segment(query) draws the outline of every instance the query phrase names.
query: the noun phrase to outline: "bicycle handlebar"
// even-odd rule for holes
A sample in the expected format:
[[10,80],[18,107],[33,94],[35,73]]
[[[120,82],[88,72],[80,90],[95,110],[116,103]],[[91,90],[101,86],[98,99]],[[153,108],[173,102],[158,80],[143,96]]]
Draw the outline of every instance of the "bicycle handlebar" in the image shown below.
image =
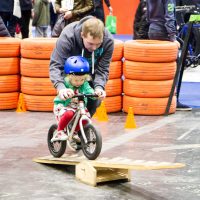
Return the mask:
[[71,98],[84,97],[82,98],[87,97],[98,97],[98,95],[94,94],[77,94],[75,95]]
[[194,5],[186,5],[182,6],[176,6],[175,9],[176,7],[176,12],[179,11],[189,11],[196,8],[196,6]]

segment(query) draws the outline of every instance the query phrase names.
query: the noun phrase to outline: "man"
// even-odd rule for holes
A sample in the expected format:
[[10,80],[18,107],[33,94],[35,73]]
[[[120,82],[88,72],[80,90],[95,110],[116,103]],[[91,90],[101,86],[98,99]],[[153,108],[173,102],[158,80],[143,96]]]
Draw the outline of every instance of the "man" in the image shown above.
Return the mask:
[[[180,44],[176,41],[176,25],[175,20],[176,22],[175,13],[175,4],[176,6],[175,0],[156,0],[158,1],[152,0],[147,0],[147,17],[149,24],[149,29],[148,33],[149,39],[158,40],[167,40],[173,42],[177,42],[177,46],[178,45]],[[179,100],[177,97],[177,110],[192,110],[192,108],[179,102]]]
[[10,34],[7,29],[0,15],[0,37],[10,37]]
[[[109,66],[111,61],[112,55],[114,48],[114,41],[112,36],[104,26],[103,21],[91,16],[89,16],[84,18],[78,22],[74,22],[66,26],[63,30],[60,36],[57,41],[55,49],[53,51],[50,62],[50,78],[58,92],[59,97],[64,100],[64,99],[73,97],[70,90],[66,89],[64,83],[64,64],[67,58],[71,56],[75,56],[80,55],[86,58],[90,65],[90,73],[92,77],[90,84],[94,89],[96,94],[102,99],[106,97],[105,89],[105,85],[108,79],[109,71]],[[96,108],[100,105],[100,100],[95,100],[89,99],[88,102],[87,107],[92,117],[95,112],[96,112]]]

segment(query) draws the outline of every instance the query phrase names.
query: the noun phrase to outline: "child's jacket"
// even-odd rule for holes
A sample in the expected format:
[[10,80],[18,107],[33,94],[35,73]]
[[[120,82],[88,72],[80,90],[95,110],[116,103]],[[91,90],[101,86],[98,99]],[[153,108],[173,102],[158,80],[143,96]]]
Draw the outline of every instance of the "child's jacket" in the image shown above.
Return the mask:
[[[78,88],[74,86],[71,85],[68,78],[65,78],[65,84],[66,88],[71,89],[74,91],[78,89],[78,92],[82,94],[93,94],[94,92],[93,88],[91,88],[91,87],[87,81],[86,81]],[[57,95],[54,100],[54,105],[61,104],[65,106],[63,107],[67,107],[71,102],[71,99],[61,100]],[[84,99],[85,105],[87,105],[87,98]]]

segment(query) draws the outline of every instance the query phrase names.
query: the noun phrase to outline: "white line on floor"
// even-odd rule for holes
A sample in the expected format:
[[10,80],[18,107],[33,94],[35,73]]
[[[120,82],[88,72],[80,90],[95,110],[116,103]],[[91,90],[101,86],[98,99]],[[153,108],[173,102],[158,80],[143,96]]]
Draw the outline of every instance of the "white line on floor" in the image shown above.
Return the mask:
[[181,140],[188,135],[194,130],[197,129],[198,125],[194,127],[193,127],[179,137],[178,136],[177,140]]
[[148,125],[132,130],[128,133],[122,135],[114,138],[114,139],[109,140],[104,142],[103,145],[101,153],[102,151],[102,153],[109,150],[113,148],[124,144],[129,141],[134,139],[144,134],[150,133],[151,132],[162,127],[167,125],[168,124],[173,123],[176,121],[178,121],[183,118],[183,115],[181,114],[177,114],[173,115],[167,116]]
[[182,149],[180,150],[185,149],[193,149],[200,148],[200,144],[187,144],[185,145],[176,145],[165,147],[156,148],[152,148],[152,151],[156,152],[165,151],[175,150]]

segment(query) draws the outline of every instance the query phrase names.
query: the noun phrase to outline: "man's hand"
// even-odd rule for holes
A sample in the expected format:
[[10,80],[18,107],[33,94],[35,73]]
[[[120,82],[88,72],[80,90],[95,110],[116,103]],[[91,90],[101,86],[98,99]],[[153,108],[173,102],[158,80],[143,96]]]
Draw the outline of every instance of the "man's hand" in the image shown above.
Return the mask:
[[109,13],[111,16],[113,12],[113,8],[111,6],[107,9],[109,9]]
[[63,13],[67,12],[67,9],[61,8],[59,9],[59,13]]
[[180,44],[177,40],[173,41],[177,44],[178,48],[180,48]]
[[65,100],[73,97],[74,95],[74,91],[71,89],[61,89],[60,91],[59,89],[58,95],[61,100]]
[[98,94],[98,98],[101,100],[102,100],[106,97],[106,93],[103,89],[97,88],[98,89],[94,89],[96,90],[94,91],[97,96]]
[[67,20],[71,18],[72,18],[72,12],[70,11],[66,11],[68,12],[65,12],[64,18]]

